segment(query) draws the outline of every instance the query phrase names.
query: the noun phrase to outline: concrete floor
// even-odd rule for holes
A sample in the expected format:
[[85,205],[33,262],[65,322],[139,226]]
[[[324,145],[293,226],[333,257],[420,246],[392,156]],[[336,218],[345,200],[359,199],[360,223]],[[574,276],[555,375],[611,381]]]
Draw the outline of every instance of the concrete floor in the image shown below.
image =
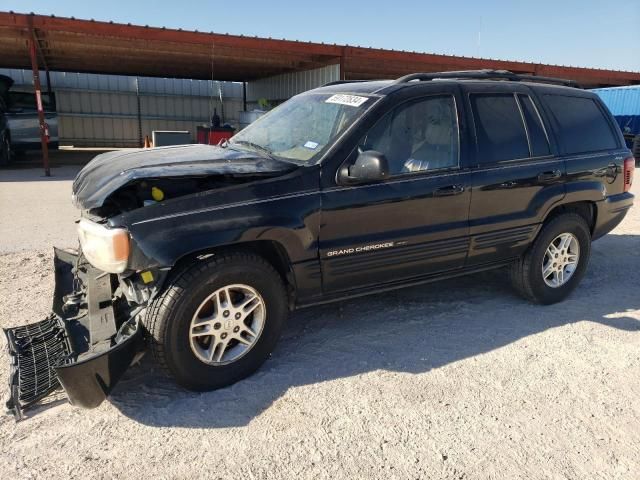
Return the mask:
[[71,184],[80,169],[98,154],[114,149],[94,148],[63,148],[50,151],[50,177],[45,176],[40,151],[27,152],[17,155],[8,167],[0,168],[0,254],[56,246],[70,247],[70,238],[75,244],[76,228],[74,221],[79,218],[79,213],[71,203]]
[[[613,233],[594,243],[589,269],[579,288],[564,302],[546,307],[531,304],[514,295],[502,270],[294,312],[271,359],[254,375],[226,389],[202,393],[186,392],[158,371],[150,355],[127,372],[108,400],[95,410],[82,410],[65,403],[63,395],[51,396],[22,423],[0,414],[0,478],[189,478],[200,477],[246,479],[428,478],[457,479],[637,479],[640,468],[640,323],[640,211],[636,205]],[[51,246],[73,247],[76,241],[73,220],[78,216],[69,199],[72,179],[79,167],[54,167],[52,178],[43,178],[41,169],[0,169],[0,328],[38,321],[49,313],[53,282]],[[7,400],[9,361],[5,348],[0,348],[0,404]],[[633,193],[640,197],[640,183],[635,183]]]
[[75,219],[79,218],[79,213],[71,204],[71,184],[81,166],[56,166],[51,169],[52,177],[45,177],[42,169],[17,165],[22,168],[0,169],[0,253],[9,253],[55,245],[68,246],[69,238],[75,238]]

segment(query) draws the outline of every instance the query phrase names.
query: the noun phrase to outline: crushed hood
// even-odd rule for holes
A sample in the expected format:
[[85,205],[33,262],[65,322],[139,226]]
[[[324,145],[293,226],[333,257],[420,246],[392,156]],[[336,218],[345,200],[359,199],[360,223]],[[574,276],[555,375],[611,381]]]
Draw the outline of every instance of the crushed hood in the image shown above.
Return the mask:
[[144,179],[194,176],[225,175],[241,176],[248,175],[273,175],[282,174],[297,168],[293,164],[262,156],[255,152],[199,144],[124,151],[108,152],[97,156],[80,171],[73,184],[73,202],[79,208],[85,210],[101,207],[106,199],[114,192],[135,180]]

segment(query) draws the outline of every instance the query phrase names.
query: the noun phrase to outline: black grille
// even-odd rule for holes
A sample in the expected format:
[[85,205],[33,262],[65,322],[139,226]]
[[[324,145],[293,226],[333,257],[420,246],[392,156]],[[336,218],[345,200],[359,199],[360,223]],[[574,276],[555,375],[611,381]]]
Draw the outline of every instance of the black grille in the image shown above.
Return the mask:
[[22,410],[31,405],[44,397],[60,386],[54,368],[70,355],[71,350],[69,341],[61,321],[57,316],[53,315],[42,321],[24,326],[17,327],[4,330],[8,341],[9,350],[12,360],[12,366],[10,376],[11,397],[6,406],[11,410],[18,419],[22,418]]

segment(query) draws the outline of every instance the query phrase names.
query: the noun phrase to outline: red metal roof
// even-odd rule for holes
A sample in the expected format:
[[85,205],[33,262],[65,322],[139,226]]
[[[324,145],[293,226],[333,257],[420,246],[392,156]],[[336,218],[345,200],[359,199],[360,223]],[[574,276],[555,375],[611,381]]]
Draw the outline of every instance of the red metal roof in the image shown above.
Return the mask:
[[367,48],[296,41],[181,30],[29,14],[0,12],[0,67],[15,68],[30,68],[27,40],[34,33],[39,44],[41,67],[46,65],[50,70],[108,74],[114,74],[242,81],[262,78],[281,73],[305,70],[331,64],[341,63],[343,78],[350,79],[396,78],[408,73],[488,68],[509,70],[516,72],[572,79],[586,86],[602,86],[640,84],[640,73],[541,64]]

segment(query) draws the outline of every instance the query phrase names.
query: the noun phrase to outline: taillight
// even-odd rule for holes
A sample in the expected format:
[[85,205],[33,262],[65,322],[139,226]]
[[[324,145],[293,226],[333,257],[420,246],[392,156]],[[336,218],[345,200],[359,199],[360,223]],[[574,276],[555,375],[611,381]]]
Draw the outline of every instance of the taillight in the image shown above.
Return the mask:
[[635,165],[635,161],[634,157],[629,157],[624,160],[623,176],[624,182],[624,193],[630,190],[633,180]]

